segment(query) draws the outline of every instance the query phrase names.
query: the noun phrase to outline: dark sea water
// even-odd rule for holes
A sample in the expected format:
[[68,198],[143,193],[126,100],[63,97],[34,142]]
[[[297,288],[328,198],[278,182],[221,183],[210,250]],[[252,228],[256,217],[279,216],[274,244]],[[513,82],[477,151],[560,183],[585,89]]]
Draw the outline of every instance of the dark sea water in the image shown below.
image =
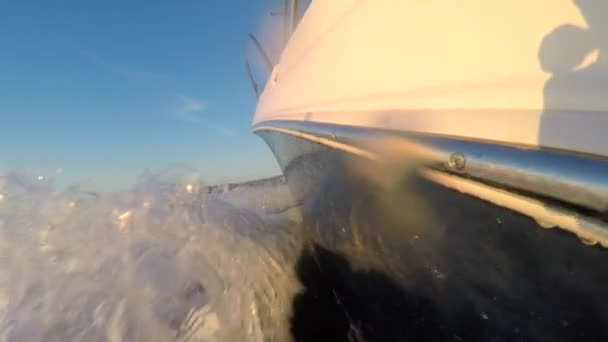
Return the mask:
[[0,341],[287,341],[291,339],[289,321],[292,298],[300,290],[293,266],[300,248],[298,217],[284,207],[291,201],[285,186],[235,188],[228,192],[208,194],[198,176],[182,171],[143,176],[131,189],[102,194],[77,186],[59,191],[42,179],[17,172],[3,174],[0,181]]

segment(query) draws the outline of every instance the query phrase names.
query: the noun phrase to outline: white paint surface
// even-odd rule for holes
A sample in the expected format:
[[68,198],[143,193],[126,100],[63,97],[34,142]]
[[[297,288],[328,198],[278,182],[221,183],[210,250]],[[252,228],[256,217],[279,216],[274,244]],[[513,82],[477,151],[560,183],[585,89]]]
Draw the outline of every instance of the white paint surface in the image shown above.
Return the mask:
[[429,0],[334,0],[313,2],[285,50],[273,74],[277,79],[269,81],[259,101],[254,124],[271,120],[299,120],[398,129],[528,145],[552,147],[608,156],[608,140],[603,133],[608,124],[608,64],[603,53],[608,47],[608,2],[592,0],[522,0],[500,1],[474,0],[451,1]]

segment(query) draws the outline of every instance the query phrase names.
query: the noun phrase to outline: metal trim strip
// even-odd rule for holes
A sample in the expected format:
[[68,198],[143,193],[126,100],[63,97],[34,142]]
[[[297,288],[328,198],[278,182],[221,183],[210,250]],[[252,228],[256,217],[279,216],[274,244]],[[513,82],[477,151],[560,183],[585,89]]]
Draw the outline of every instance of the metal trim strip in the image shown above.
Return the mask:
[[440,136],[436,136],[381,129],[310,122],[280,120],[282,121],[267,121],[254,126],[252,131],[265,130],[283,131],[295,135],[306,135],[306,139],[315,141],[329,146],[344,145],[346,150],[358,149],[361,153],[379,154],[378,146],[384,141],[389,140],[407,147],[406,152],[418,154],[426,159],[434,168],[497,185],[553,199],[603,213],[608,211],[608,160],[594,156],[578,154],[562,151],[512,146]]
[[[419,173],[427,179],[444,186],[462,192],[533,218],[543,227],[559,227],[576,235],[587,244],[598,244],[608,248],[608,224],[595,218],[584,216],[574,210],[510,191],[471,179],[464,178],[463,175],[520,190],[532,191],[568,203],[605,211],[608,191],[608,161],[587,156],[570,154],[559,151],[531,149],[510,146],[494,145],[484,142],[465,141],[451,138],[413,135],[401,132],[372,130],[366,128],[293,121],[275,121],[261,123],[253,127],[253,131],[275,131],[318,143],[368,159],[377,161],[382,159],[382,153],[372,148],[386,136],[404,143],[408,151],[423,156],[432,162],[431,168],[422,168]],[[463,163],[455,159],[455,155],[464,158]],[[575,191],[583,192],[576,196]]]

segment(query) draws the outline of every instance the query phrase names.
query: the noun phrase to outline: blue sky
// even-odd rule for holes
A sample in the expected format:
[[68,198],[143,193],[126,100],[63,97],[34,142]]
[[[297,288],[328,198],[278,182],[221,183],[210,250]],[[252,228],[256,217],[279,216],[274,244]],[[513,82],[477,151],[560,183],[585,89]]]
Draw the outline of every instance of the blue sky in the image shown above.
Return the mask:
[[264,31],[270,10],[277,8],[278,1],[268,0],[130,1],[73,1],[15,1],[3,4],[0,14],[0,170],[25,167],[36,173],[46,175],[61,167],[64,181],[91,179],[105,186],[126,186],[145,169],[157,170],[178,163],[185,163],[197,168],[208,183],[242,180],[281,173],[269,149],[261,139],[249,132],[256,100],[244,70],[242,49],[247,33]]

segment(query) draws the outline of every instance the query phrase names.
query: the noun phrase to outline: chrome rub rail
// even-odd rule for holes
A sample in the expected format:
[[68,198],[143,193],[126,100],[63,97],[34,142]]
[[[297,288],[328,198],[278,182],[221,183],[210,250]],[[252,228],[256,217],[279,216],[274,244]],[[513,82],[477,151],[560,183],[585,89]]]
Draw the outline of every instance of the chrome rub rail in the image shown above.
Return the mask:
[[322,140],[326,146],[328,141],[364,151],[374,142],[387,137],[399,139],[405,142],[419,144],[431,152],[429,156],[436,168],[494,184],[539,195],[603,213],[608,211],[608,160],[560,151],[525,148],[436,136],[424,135],[371,128],[296,121],[267,121],[254,126],[252,131],[265,130],[285,130]]
[[[254,126],[253,131],[276,131],[295,136],[369,159],[378,159],[378,154],[369,146],[374,146],[374,141],[381,141],[387,137],[420,147],[416,151],[424,151],[432,169],[421,170],[421,174],[430,180],[532,217],[543,227],[558,226],[574,233],[591,244],[597,242],[608,248],[608,225],[604,222],[591,217],[583,217],[576,211],[565,208],[561,205],[547,203],[543,198],[550,199],[602,213],[608,212],[608,160],[595,157],[559,151],[510,146],[438,136],[424,135],[372,128],[309,122],[279,120],[263,122]],[[523,194],[539,195],[539,200]]]

